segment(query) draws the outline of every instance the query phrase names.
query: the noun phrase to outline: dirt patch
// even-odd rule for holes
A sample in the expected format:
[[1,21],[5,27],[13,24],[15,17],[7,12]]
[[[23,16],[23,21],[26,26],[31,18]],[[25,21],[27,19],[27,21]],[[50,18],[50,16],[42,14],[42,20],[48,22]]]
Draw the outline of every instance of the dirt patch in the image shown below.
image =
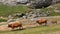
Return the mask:
[[[26,21],[27,25],[24,25],[23,28],[33,27],[40,26],[37,24],[27,24],[30,23],[30,22],[29,21],[31,20],[23,20],[22,22],[25,23],[25,21]],[[11,28],[8,28],[7,25],[3,25],[6,23],[0,23],[0,24],[4,24],[0,26],[0,30],[4,31],[9,30],[11,30]],[[53,16],[55,17],[52,16],[50,17],[41,17],[39,18],[44,18],[49,19],[48,24],[49,25],[53,25],[49,23],[50,19],[53,18],[60,18],[60,16]],[[36,22],[31,22],[31,23],[35,23]],[[37,20],[37,19],[36,18],[36,20]],[[60,23],[60,22],[59,21],[59,23]],[[28,22],[27,22],[27,21],[28,21]]]
[[8,25],[2,25],[1,27],[0,25],[0,30],[3,31],[8,30],[12,30],[6,26]]
[[[0,28],[1,31],[12,30],[11,28],[8,28],[8,25],[1,25]],[[37,24],[27,24],[29,25],[24,25],[23,28],[26,28],[33,27],[40,26]],[[17,27],[17,29],[18,29],[18,28]]]

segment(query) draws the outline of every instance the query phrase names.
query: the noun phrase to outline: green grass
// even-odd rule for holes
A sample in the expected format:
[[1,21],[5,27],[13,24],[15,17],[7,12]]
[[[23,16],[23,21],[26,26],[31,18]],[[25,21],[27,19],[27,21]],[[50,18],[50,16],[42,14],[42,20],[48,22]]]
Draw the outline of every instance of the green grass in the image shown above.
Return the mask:
[[60,12],[54,12],[55,8],[56,9],[60,11],[60,3],[57,3],[59,4],[51,5],[53,7],[46,8],[42,8],[41,11],[47,13],[45,12],[49,11],[51,16],[60,16]]
[[[0,16],[6,16],[11,15],[17,13],[25,13],[29,8],[28,7],[19,5],[15,6],[9,6],[1,4],[0,7]],[[57,4],[52,6],[54,7],[52,8],[48,7],[50,8],[42,8],[41,11],[45,12],[50,11],[50,15],[52,16],[56,15],[60,15],[60,11],[59,13],[55,13],[54,10],[56,7],[59,11],[60,9],[60,3]]]
[[8,20],[4,19],[0,19],[0,22],[6,22]]
[[0,16],[6,16],[17,13],[26,13],[24,12],[28,10],[29,9],[25,6],[20,6],[22,5],[18,6],[10,6],[4,5],[0,5]]
[[45,34],[51,32],[60,31],[60,25],[54,25],[52,26],[41,26],[33,28],[28,28],[24,30],[20,30],[12,31],[0,31],[0,34]]

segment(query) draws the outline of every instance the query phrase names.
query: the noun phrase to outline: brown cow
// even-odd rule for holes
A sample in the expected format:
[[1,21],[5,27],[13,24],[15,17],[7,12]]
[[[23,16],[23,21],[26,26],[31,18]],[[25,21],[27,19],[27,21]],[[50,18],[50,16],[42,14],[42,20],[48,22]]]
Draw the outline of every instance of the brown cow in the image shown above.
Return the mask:
[[46,27],[47,23],[47,20],[45,19],[42,19],[38,20],[35,22],[41,25],[42,25],[44,22]]
[[56,24],[57,24],[57,20],[51,20],[51,23]]
[[16,22],[12,22],[8,24],[8,28],[9,27],[13,29],[17,27],[19,27],[19,29],[22,29],[22,23],[21,23],[17,21]]

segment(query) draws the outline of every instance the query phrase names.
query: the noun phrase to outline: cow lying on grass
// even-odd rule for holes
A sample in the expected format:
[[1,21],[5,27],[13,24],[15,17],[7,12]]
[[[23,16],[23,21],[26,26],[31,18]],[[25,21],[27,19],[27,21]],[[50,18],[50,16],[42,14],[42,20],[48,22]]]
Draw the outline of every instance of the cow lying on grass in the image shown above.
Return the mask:
[[39,23],[37,24],[42,25],[44,22],[46,27],[47,23],[47,20],[45,19],[39,19],[41,20],[37,20],[36,23]]
[[19,29],[23,29],[22,25],[23,24],[18,21],[15,22],[12,22],[8,24],[8,28],[9,27],[13,29],[19,27]]

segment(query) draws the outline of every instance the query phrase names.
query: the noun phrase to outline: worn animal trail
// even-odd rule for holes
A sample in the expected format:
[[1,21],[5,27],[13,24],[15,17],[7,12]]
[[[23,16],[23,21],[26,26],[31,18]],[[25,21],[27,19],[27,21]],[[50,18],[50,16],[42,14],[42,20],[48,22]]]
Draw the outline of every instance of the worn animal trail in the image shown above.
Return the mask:
[[[0,29],[1,31],[12,30],[11,28],[8,28],[8,25],[5,24],[5,23],[0,23],[0,24],[3,24],[3,25],[0,25]],[[37,23],[36,24],[27,24],[23,26],[23,28],[36,27],[36,26],[41,26]],[[53,25],[49,23],[51,18],[52,19],[52,18],[58,18],[59,19],[60,18],[60,16],[52,16],[52,17],[40,17],[40,18],[46,18],[46,19],[49,19],[49,21],[47,22],[48,23],[48,25]],[[57,23],[60,24],[60,20],[58,20],[58,22]],[[34,23],[32,22],[32,23]],[[37,19],[36,19],[37,20]],[[53,19],[54,20],[54,19]],[[55,21],[54,21],[55,22]]]
[[2,25],[1,27],[0,25],[0,30],[4,31],[7,30],[12,30],[6,26],[8,25]]
[[[12,30],[10,27],[9,29],[7,25],[2,25],[1,27],[0,25],[0,29],[1,31]],[[35,27],[40,25],[36,24],[35,25],[33,24],[31,25],[24,25],[23,28]],[[18,28],[17,27],[17,29],[18,29]]]

